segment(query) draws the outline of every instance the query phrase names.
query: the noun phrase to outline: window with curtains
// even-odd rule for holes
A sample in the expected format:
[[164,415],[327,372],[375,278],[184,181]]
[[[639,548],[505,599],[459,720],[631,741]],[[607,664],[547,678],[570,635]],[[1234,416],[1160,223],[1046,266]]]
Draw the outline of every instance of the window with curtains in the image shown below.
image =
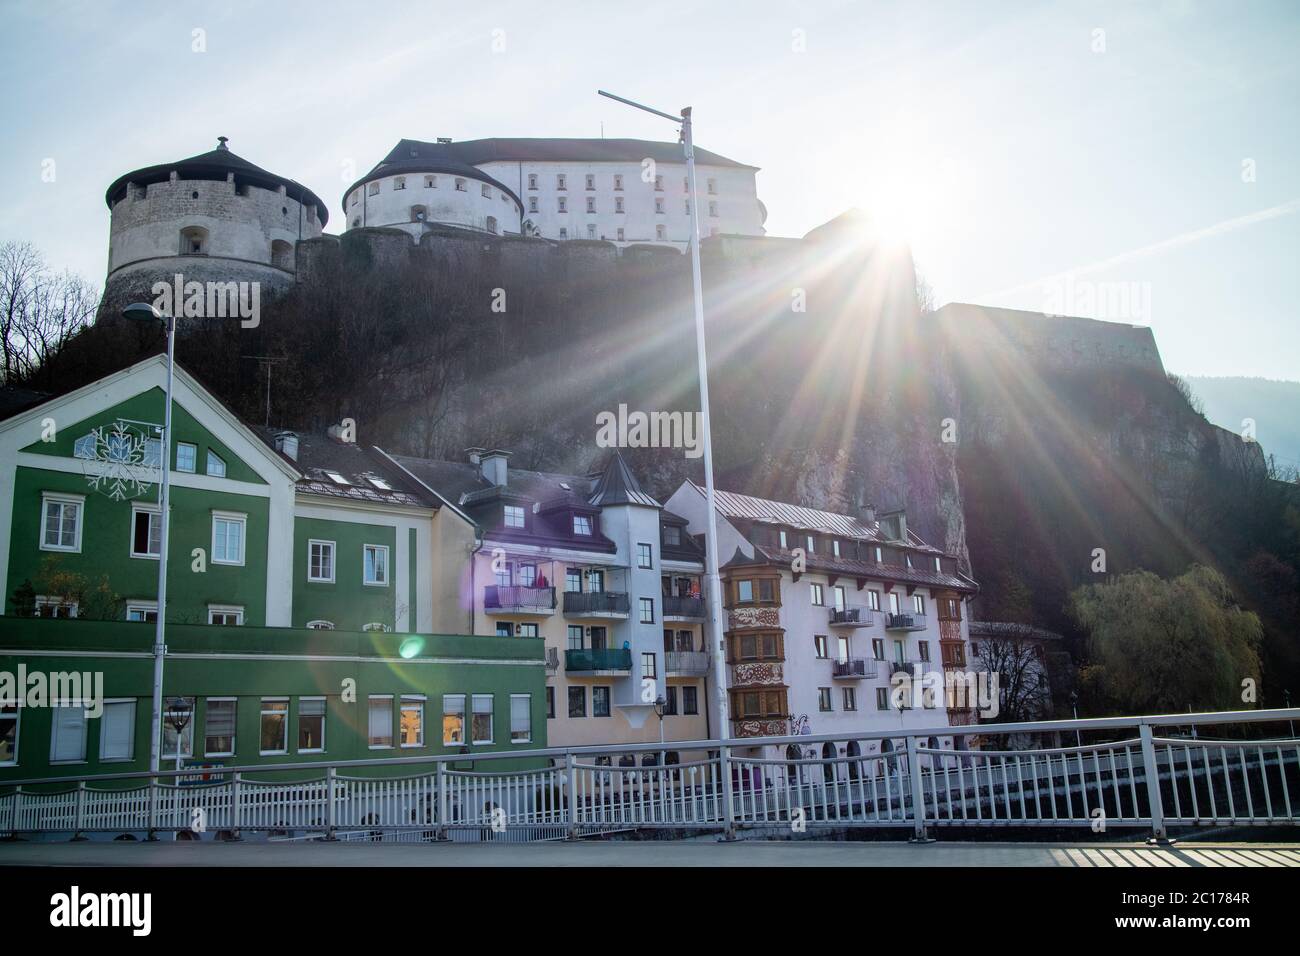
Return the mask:
[[288,721],[289,701],[285,698],[263,698],[261,702],[260,717],[260,753],[264,755],[286,753],[288,740]]
[[386,586],[388,582],[388,546],[368,545],[363,545],[364,584],[375,586]]
[[134,738],[136,703],[134,699],[115,701],[105,701],[100,722],[100,760],[105,761],[118,761],[131,760],[134,755]]
[[322,697],[300,697],[298,704],[298,741],[297,748],[299,753],[318,753],[324,751],[326,708],[326,699]]
[[236,724],[237,702],[236,698],[207,698],[205,702],[205,756],[229,756],[234,753]]
[[391,748],[393,744],[393,697],[389,695],[368,697],[368,749],[378,749]]
[[194,719],[196,697],[185,697],[182,707],[172,708],[171,699],[168,699],[162,727],[162,748],[161,759],[165,760],[170,759],[174,761],[177,754],[178,736],[168,717],[174,713],[187,712],[190,718],[186,723],[180,735],[179,745],[181,757],[193,757]]
[[309,544],[309,562],[308,581],[313,582],[333,583],[335,578],[334,563],[335,541],[310,539]]
[[443,695],[443,742],[444,746],[461,745],[465,744],[465,695]]
[[471,726],[472,742],[477,745],[484,744],[494,743],[493,711],[493,695],[477,695],[472,695],[472,722]]
[[424,715],[425,697],[417,695],[403,695],[400,704],[400,745],[404,748],[414,748],[424,746]]
[[516,695],[512,694],[510,698],[510,734],[512,743],[531,743],[531,695]]
[[698,691],[697,687],[689,685],[682,686],[682,711],[684,715],[698,715]]
[[84,709],[81,704],[70,706],[56,706],[51,709],[52,718],[50,762],[73,762],[84,761],[86,756],[86,719]]
[[48,494],[43,497],[41,544],[41,550],[80,551],[81,543],[81,526],[82,498],[69,496],[63,497]]

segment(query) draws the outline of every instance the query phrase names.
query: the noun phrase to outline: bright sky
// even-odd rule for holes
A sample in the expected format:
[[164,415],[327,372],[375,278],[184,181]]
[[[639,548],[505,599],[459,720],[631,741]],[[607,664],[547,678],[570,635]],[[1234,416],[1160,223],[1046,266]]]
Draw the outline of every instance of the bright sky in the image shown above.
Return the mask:
[[[328,201],[337,232],[341,189],[376,163],[401,137],[600,136],[674,138],[672,125],[595,96],[599,86],[669,111],[694,105],[699,145],[762,168],[757,181],[772,235],[799,235],[855,204],[907,233],[938,299],[1087,314],[1153,325],[1167,367],[1180,373],[1300,378],[1300,5],[1291,0],[1123,2],[718,2],[386,3],[124,2],[0,2],[0,115],[4,130],[0,237],[35,241],[52,263],[102,283],[109,231],[103,191],[123,171],[204,152],[223,134],[239,156],[306,184]],[[195,52],[194,30],[203,29],[206,51]]]

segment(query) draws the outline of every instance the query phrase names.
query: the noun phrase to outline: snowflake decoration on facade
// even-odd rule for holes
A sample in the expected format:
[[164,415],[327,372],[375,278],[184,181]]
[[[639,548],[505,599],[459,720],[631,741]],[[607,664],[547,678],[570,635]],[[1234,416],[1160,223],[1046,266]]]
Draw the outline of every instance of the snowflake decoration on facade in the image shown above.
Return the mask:
[[156,426],[119,420],[96,428],[78,442],[77,456],[83,458],[85,476],[91,489],[119,501],[137,498],[147,494],[160,479],[161,457],[161,440],[146,433],[160,430]]

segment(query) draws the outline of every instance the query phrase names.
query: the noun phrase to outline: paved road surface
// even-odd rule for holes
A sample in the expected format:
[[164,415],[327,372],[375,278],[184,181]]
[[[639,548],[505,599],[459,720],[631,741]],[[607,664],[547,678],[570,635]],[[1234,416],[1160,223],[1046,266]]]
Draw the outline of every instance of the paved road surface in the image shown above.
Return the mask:
[[975,867],[1034,866],[1059,867],[1300,867],[1300,844],[1186,844],[1157,848],[1138,844],[1086,845],[1050,844],[940,843],[918,846],[898,843],[767,842],[746,839],[729,844],[689,841],[539,843],[522,845],[327,843],[139,843],[117,842],[48,843],[0,843],[0,866],[448,866],[586,866],[952,866]]

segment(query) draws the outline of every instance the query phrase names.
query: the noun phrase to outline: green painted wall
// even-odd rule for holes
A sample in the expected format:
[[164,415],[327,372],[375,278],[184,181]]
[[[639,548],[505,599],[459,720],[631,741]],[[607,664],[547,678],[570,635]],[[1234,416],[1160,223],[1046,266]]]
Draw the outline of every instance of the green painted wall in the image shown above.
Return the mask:
[[[51,442],[37,441],[21,449],[30,453],[72,458],[75,441],[86,435],[94,428],[112,424],[120,419],[135,422],[147,422],[161,425],[164,420],[165,398],[162,389],[152,388],[91,417],[72,424],[56,422],[55,440]],[[178,403],[173,403],[173,432],[171,462],[174,469],[176,443],[185,442],[197,445],[196,474],[206,474],[207,449],[211,449],[226,462],[228,479],[259,484],[266,484],[247,463],[240,459]]]
[[[202,760],[206,697],[237,697],[236,755],[213,760],[229,766],[455,754],[462,750],[442,745],[442,695],[493,694],[495,743],[468,747],[470,754],[546,747],[544,651],[542,640],[455,635],[406,635],[250,627],[236,628],[178,625],[168,628],[164,695],[197,697],[195,759]],[[0,670],[15,674],[21,662],[30,672],[102,671],[105,698],[136,698],[135,754],[133,760],[104,762],[99,759],[100,720],[88,720],[85,763],[49,765],[51,712],[47,707],[22,709],[16,766],[0,767],[0,781],[148,770],[153,627],[144,623],[0,618]],[[393,694],[393,728],[398,729],[398,699],[401,694],[425,694],[424,747],[371,750],[368,745],[368,696]],[[281,756],[260,755],[260,714],[262,697],[290,697],[289,753]],[[327,696],[324,754],[296,754],[299,696]],[[532,743],[510,743],[510,694],[531,695]],[[523,758],[482,764],[482,769],[503,770],[536,765],[538,761]],[[344,701],[345,681],[355,681],[355,702]],[[74,651],[74,656],[53,656],[50,651]],[[391,772],[411,773],[411,768],[395,767]]]
[[[397,533],[393,526],[296,517],[294,536],[294,586],[292,622],[295,627],[305,627],[309,621],[326,620],[343,630],[358,630],[370,623],[382,623],[391,630],[396,626],[396,583]],[[333,583],[308,582],[309,541],[313,539],[335,542],[336,565]],[[386,546],[388,550],[388,585],[383,587],[364,584],[363,548],[366,544]]]
[[[6,614],[12,613],[14,589],[28,579],[40,594],[47,560],[53,558],[59,570],[80,574],[92,588],[107,574],[111,590],[124,599],[156,599],[157,559],[131,557],[132,501],[116,501],[89,489],[83,475],[18,467],[15,480],[8,576],[5,594]],[[168,581],[168,621],[206,624],[208,603],[243,605],[247,624],[265,623],[269,498],[172,486]],[[42,494],[45,490],[85,495],[81,551],[77,553],[40,550]],[[220,565],[211,562],[212,510],[247,513],[244,566]],[[205,572],[192,571],[192,550],[201,547],[207,557]],[[156,504],[156,491],[139,502]]]

